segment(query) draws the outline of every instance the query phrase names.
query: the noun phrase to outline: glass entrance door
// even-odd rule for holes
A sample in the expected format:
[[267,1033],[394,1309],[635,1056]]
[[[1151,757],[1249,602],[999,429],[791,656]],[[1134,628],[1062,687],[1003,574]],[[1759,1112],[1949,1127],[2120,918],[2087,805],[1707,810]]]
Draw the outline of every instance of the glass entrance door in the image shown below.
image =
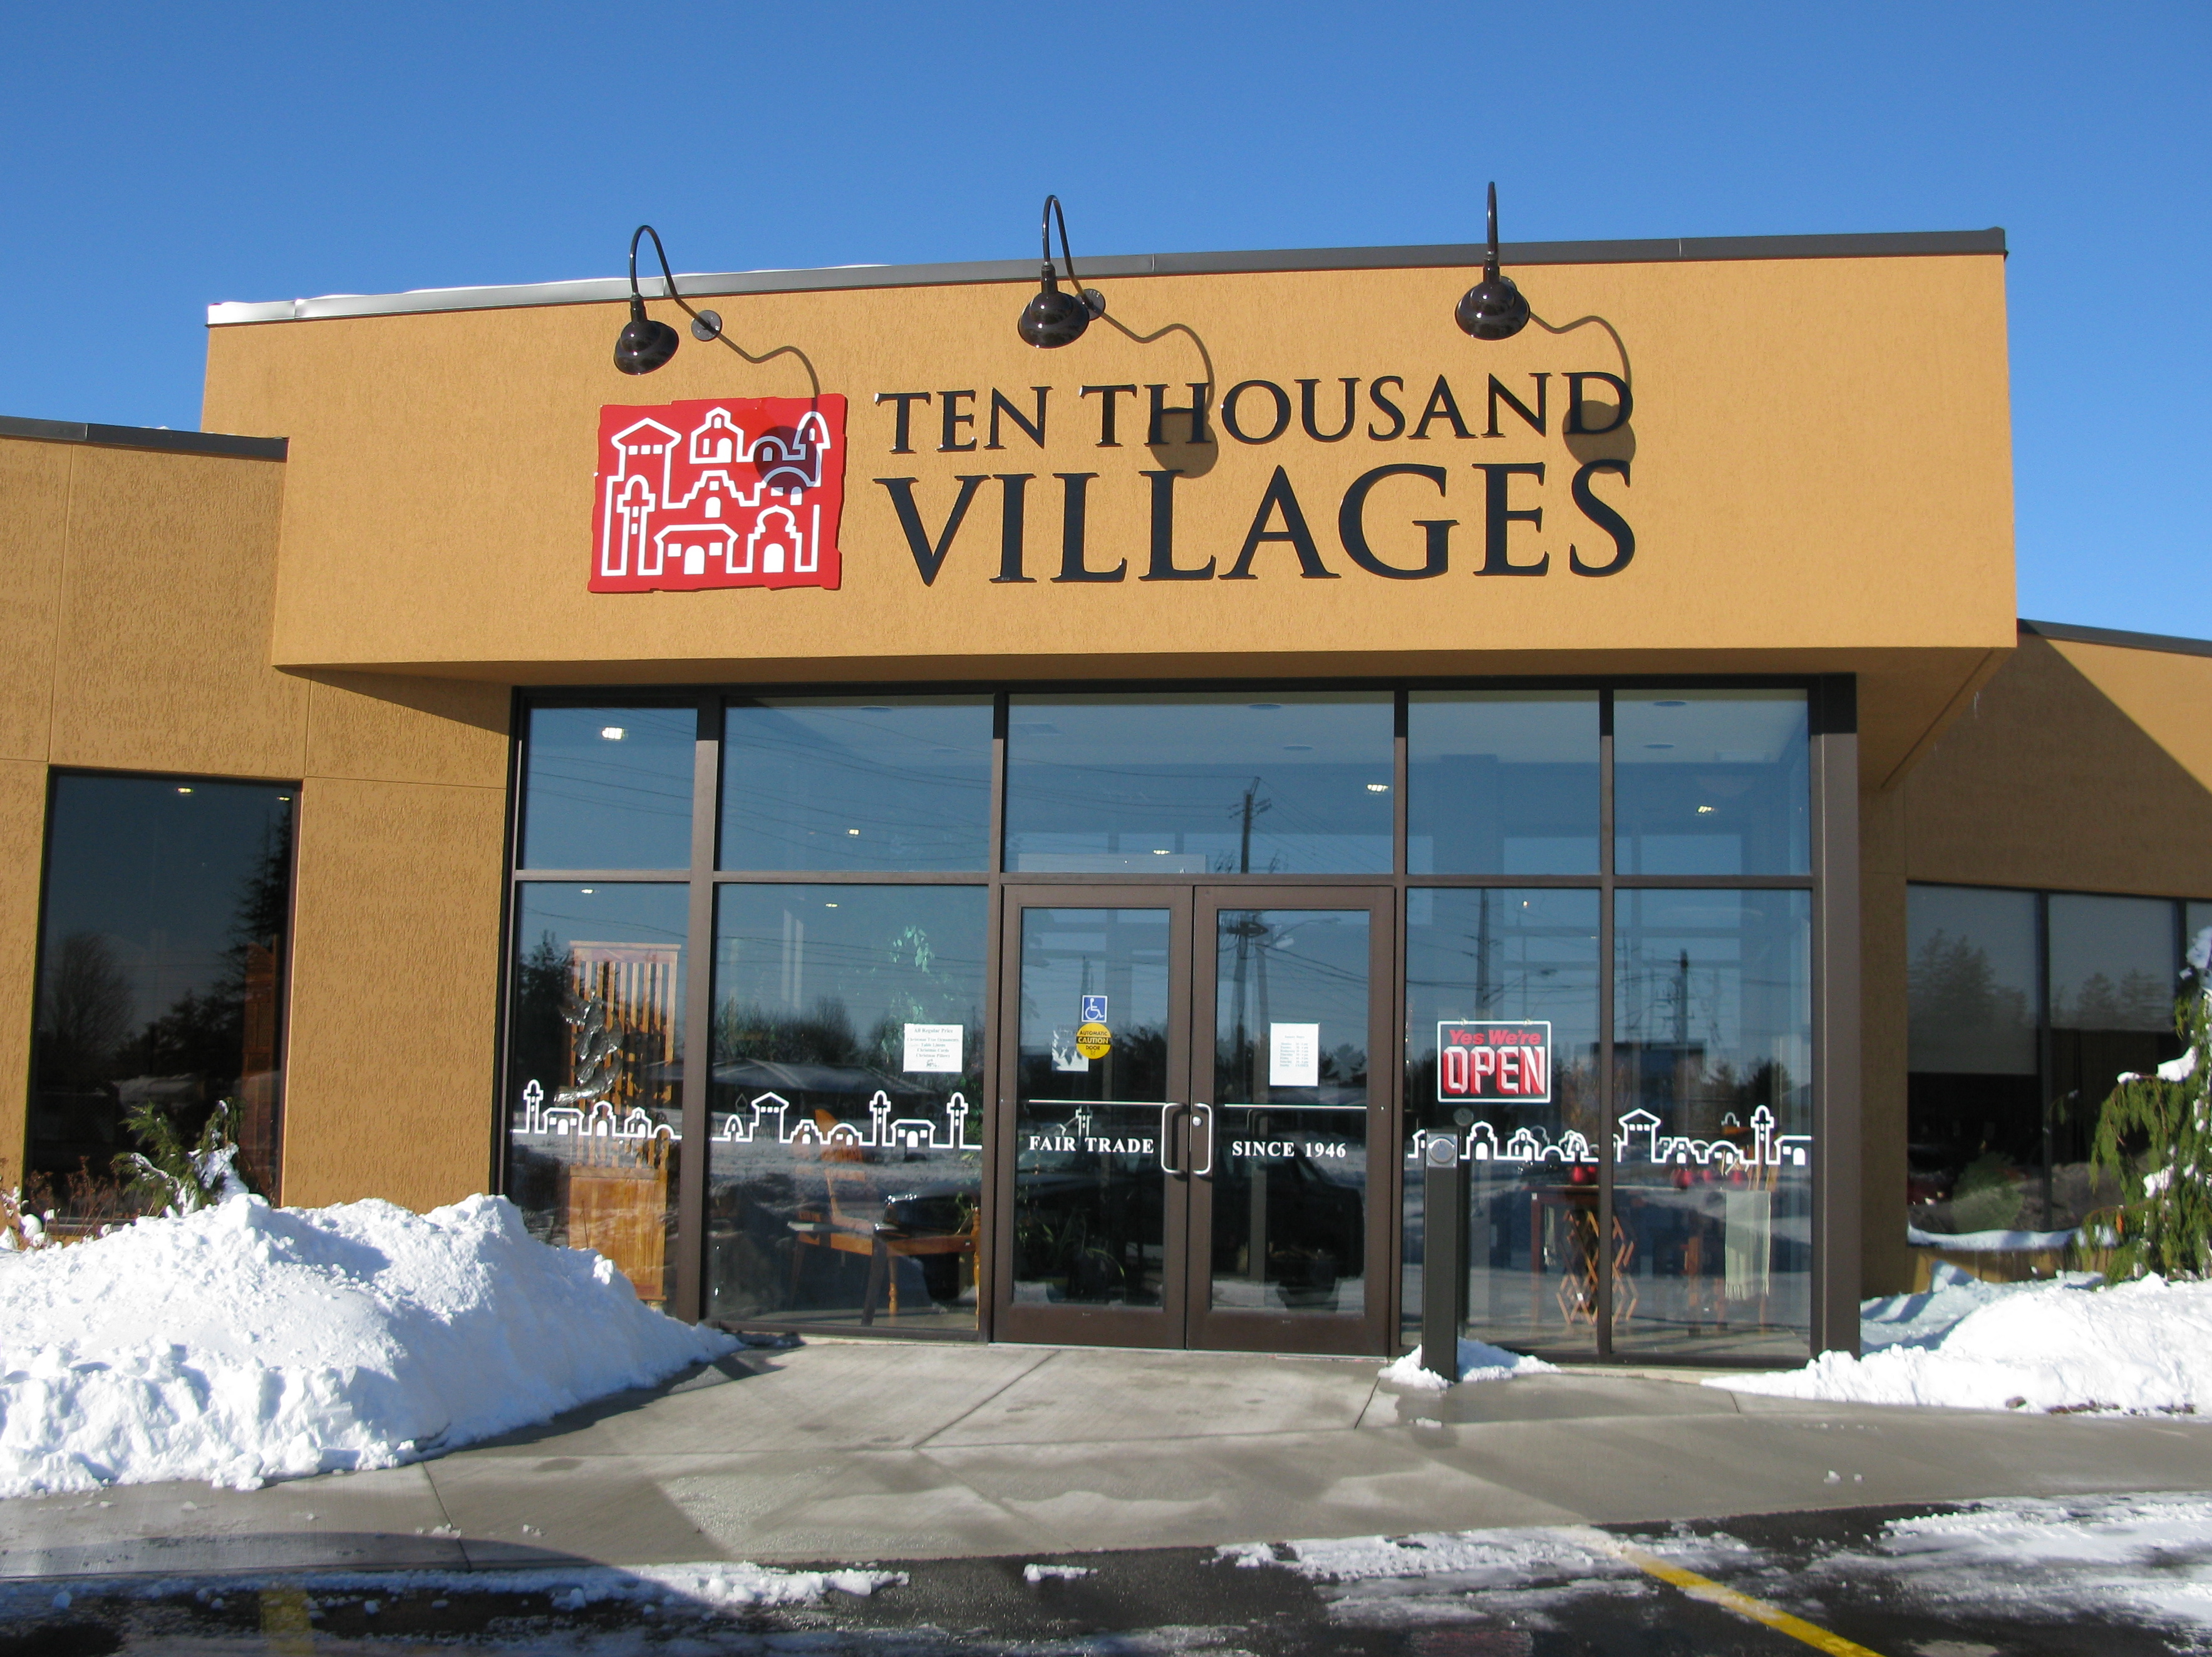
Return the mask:
[[1010,889],[1006,907],[1002,1124],[997,1327],[1003,1338],[1141,1345],[1379,1353],[1388,1341],[1395,1095],[1388,992],[1393,943],[1389,894],[1368,889],[1161,887]]

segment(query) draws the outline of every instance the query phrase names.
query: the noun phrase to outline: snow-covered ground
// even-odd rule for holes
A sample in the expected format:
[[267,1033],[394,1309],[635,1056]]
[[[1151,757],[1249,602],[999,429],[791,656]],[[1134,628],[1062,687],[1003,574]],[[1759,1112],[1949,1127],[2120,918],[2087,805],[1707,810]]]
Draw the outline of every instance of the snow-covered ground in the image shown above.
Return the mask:
[[2083,1273],[2054,1282],[1996,1285],[1952,1278],[1931,1293],[1868,1303],[1863,1319],[1864,1357],[1826,1354],[1799,1370],[1715,1377],[1705,1384],[1743,1392],[1825,1401],[2001,1410],[2089,1411],[2212,1415],[2212,1283],[2168,1283],[2154,1277],[2107,1287]]
[[256,1199],[233,1200],[183,1217],[145,1220],[76,1246],[0,1254],[0,1496],[174,1478],[249,1489],[268,1479],[394,1465],[544,1420],[607,1393],[650,1384],[736,1347],[731,1337],[681,1323],[643,1305],[605,1258],[536,1241],[507,1199],[480,1196],[421,1215],[376,1199],[319,1210],[274,1209]]
[[[1219,1552],[1237,1565],[1280,1565],[1322,1585],[1334,1623],[1367,1628],[1461,1626],[1516,1630],[1516,1637],[1571,1625],[1593,1605],[1643,1603],[1662,1623],[1668,1592],[1640,1569],[1623,1544],[1833,1628],[1838,1611],[1855,1619],[1870,1613],[1923,1630],[1920,1652],[1995,1653],[2000,1647],[1929,1638],[1966,1622],[2050,1628],[2149,1627],[2166,1630],[2175,1650],[2203,1651],[2212,1631],[2212,1497],[2185,1494],[1990,1500],[1845,1528],[1817,1524],[1798,1531],[1768,1520],[1683,1527],[1645,1536],[1576,1526],[1234,1545]],[[2019,1649],[2094,1649],[2037,1643]]]

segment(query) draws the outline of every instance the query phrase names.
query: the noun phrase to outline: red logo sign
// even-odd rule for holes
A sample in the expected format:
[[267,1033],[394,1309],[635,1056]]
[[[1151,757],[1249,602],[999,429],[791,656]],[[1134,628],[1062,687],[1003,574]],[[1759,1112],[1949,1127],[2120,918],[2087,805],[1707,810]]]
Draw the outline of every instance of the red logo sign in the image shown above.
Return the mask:
[[832,394],[813,398],[694,399],[652,407],[609,405],[600,411],[595,549],[591,592],[687,591],[732,587],[840,586],[841,566],[837,537],[842,500],[845,398]]
[[1551,1098],[1551,1023],[1547,1021],[1443,1021],[1438,1023],[1437,1092],[1440,1102],[1499,1100],[1522,1103],[1547,1103]]

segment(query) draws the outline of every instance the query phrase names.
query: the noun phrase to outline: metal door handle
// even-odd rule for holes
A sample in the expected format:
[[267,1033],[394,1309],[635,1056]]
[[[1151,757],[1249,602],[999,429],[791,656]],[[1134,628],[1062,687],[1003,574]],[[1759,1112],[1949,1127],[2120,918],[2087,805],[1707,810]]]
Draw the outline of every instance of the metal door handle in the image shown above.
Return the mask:
[[1208,1103],[1194,1102],[1188,1108],[1194,1113],[1202,1113],[1206,1132],[1206,1160],[1204,1167],[1191,1169],[1194,1175],[1199,1177],[1209,1176],[1213,1167],[1215,1150],[1214,1140],[1213,1110]]
[[1184,1107],[1170,1103],[1161,1105],[1161,1118],[1159,1161],[1164,1172],[1171,1175],[1180,1174],[1187,1171],[1173,1166],[1170,1159],[1170,1147],[1172,1144],[1174,1118]]

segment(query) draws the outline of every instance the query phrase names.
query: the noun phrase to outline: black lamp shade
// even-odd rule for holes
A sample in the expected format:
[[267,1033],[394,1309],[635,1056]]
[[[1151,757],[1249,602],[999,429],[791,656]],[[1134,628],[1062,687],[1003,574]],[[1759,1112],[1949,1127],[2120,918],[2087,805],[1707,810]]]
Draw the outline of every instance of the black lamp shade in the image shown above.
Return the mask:
[[615,366],[625,374],[640,375],[653,372],[669,361],[678,349],[679,337],[671,325],[647,316],[642,300],[634,296],[630,302],[631,317],[620,333],[614,352]]
[[1038,294],[1027,304],[1018,323],[1018,331],[1024,342],[1041,349],[1054,349],[1069,344],[1081,337],[1092,319],[1093,312],[1082,294],[1060,291],[1048,267]]
[[1480,340],[1493,341],[1507,339],[1520,332],[1530,319],[1530,305],[1510,278],[1493,272],[1463,294],[1454,311],[1457,325],[1466,333]]
[[1498,222],[1497,188],[1493,181],[1487,191],[1487,245],[1483,280],[1463,294],[1455,310],[1455,321],[1464,332],[1480,340],[1496,341],[1509,338],[1521,331],[1530,319],[1530,306],[1511,279],[1501,274]]

